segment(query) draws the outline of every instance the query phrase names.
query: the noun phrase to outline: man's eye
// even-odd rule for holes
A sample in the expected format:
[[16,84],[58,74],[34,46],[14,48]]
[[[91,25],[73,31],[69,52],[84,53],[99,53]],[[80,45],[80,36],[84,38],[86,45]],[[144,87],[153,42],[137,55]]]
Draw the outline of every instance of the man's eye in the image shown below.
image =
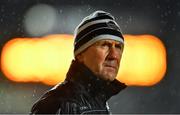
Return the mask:
[[109,43],[104,43],[100,46],[107,47],[111,47],[111,44]]
[[122,49],[122,46],[120,44],[116,44],[115,47],[119,49]]

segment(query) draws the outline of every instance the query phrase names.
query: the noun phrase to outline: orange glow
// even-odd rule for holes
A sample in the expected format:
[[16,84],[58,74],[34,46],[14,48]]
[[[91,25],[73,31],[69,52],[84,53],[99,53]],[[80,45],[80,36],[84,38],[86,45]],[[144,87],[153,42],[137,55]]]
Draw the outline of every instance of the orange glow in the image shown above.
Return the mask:
[[[64,80],[72,59],[73,59],[73,35],[50,35],[42,38],[17,38],[13,39],[6,43],[2,50],[1,59],[1,67],[2,71],[8,79],[18,82],[42,82],[49,85],[54,85]],[[165,48],[160,40],[154,36],[148,35],[137,35],[139,36],[131,35],[125,35],[125,46],[122,59],[119,73],[117,78],[128,85],[132,85],[145,86],[153,85],[159,82],[163,77],[165,73],[166,69],[166,53]]]
[[166,52],[165,48],[163,44],[157,37],[150,35],[125,35],[125,46],[122,59],[121,62],[120,70],[118,74],[118,79],[128,85],[149,86],[153,85],[157,83],[163,78],[166,71]]
[[51,35],[41,38],[16,38],[11,40],[3,47],[1,61],[1,65],[3,73],[11,80],[19,82],[27,82],[31,81],[34,82],[38,82],[40,81],[46,84],[51,85],[57,84],[59,81],[63,81],[64,79],[72,58],[73,56],[73,43],[72,36],[70,35]]

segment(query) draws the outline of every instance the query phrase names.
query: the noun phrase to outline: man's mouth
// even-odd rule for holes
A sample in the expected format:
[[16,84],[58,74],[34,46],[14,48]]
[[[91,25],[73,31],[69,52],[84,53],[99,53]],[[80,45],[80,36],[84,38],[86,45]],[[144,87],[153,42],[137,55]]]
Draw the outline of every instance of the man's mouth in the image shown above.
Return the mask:
[[105,64],[105,67],[111,68],[112,69],[117,70],[117,66]]

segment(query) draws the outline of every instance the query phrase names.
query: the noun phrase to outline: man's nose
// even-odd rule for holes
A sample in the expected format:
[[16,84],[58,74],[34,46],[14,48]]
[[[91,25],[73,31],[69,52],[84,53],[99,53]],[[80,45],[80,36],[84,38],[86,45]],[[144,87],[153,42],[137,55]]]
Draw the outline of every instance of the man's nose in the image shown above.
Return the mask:
[[115,59],[119,59],[120,58],[120,54],[115,47],[111,47],[111,49],[110,49],[108,54],[108,58]]

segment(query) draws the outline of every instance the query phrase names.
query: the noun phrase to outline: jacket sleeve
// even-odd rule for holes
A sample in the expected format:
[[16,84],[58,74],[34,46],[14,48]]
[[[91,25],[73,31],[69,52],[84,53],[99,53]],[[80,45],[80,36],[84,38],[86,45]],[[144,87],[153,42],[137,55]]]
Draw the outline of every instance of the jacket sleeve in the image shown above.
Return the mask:
[[78,105],[75,103],[70,101],[60,100],[62,101],[54,100],[55,99],[51,100],[42,99],[40,100],[34,104],[31,110],[31,114],[30,112],[31,115],[40,114],[78,114],[79,112]]

